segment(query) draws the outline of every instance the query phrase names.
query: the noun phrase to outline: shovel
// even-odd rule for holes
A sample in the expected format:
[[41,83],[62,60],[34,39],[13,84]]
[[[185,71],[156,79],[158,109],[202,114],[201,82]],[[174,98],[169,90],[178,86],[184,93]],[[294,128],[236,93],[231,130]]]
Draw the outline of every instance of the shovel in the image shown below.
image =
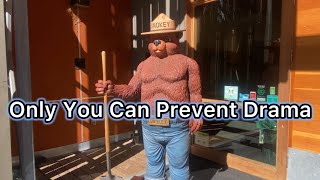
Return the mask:
[[[107,174],[105,175],[100,177],[100,180],[118,180],[122,179],[120,177],[116,177],[111,174],[111,166],[110,149],[110,143],[109,126],[109,122],[108,115],[105,115],[105,121],[104,119],[105,125],[105,140],[106,156]],[[105,82],[107,78],[106,77],[106,52],[104,51],[103,50],[101,54],[102,60],[102,64],[103,78],[103,82]],[[108,103],[107,94],[105,94],[104,97],[104,101],[105,107],[106,107]]]

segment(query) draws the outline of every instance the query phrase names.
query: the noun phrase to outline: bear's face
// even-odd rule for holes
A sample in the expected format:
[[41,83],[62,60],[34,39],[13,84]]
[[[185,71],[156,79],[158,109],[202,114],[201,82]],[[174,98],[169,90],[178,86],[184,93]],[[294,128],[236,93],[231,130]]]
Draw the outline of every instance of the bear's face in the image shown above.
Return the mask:
[[165,34],[156,34],[150,35],[149,39],[149,43],[148,48],[151,55],[162,59],[170,55],[177,54],[178,52],[178,35],[175,33],[167,33]]

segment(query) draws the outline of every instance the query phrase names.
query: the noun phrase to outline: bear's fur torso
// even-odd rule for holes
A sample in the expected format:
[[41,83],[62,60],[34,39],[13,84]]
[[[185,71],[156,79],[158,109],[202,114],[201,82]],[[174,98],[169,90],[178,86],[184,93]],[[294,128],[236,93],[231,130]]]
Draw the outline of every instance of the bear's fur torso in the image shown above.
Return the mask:
[[138,75],[141,82],[141,102],[147,102],[153,104],[155,100],[160,99],[165,99],[170,101],[179,102],[189,102],[188,81],[188,68],[190,64],[191,59],[181,54],[175,54],[162,59],[152,56],[151,56],[141,63],[138,70],[140,71]]
[[170,36],[172,41],[165,42],[161,40],[161,45],[156,45],[151,41],[148,46],[149,51],[151,55],[145,60],[140,63],[137,69],[137,72],[131,80],[128,85],[115,85],[112,91],[115,96],[128,100],[139,95],[141,99],[141,102],[147,103],[153,107],[156,100],[166,100],[172,102],[201,102],[202,99],[201,94],[201,86],[199,68],[196,61],[178,52],[178,42],[177,37],[171,34]]

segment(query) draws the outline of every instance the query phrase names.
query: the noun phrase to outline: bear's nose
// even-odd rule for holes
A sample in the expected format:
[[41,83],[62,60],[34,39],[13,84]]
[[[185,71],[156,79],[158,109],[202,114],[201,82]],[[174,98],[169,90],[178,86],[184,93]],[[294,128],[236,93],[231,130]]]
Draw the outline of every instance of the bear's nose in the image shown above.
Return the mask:
[[157,46],[161,44],[161,41],[159,40],[154,40],[154,45]]

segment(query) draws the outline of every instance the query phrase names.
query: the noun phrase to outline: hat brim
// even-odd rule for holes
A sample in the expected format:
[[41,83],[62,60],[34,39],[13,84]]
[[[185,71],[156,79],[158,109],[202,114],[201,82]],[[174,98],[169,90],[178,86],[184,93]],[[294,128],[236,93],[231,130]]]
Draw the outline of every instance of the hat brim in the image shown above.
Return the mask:
[[140,34],[143,35],[148,35],[157,34],[172,33],[176,33],[185,31],[187,30],[158,30],[160,31],[156,31],[144,32]]

